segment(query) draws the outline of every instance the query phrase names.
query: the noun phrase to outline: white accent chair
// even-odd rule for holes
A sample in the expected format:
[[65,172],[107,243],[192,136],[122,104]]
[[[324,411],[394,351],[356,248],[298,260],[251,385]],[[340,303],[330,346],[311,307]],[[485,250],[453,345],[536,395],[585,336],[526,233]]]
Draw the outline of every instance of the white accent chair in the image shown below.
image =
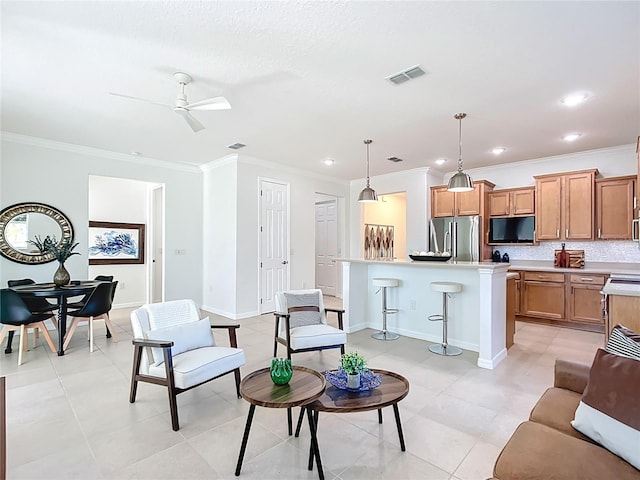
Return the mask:
[[[343,329],[343,309],[324,308],[322,292],[318,289],[308,289],[277,292],[275,296],[275,323],[274,356],[277,356],[278,343],[285,345],[287,349],[287,358],[291,358],[292,353],[338,348],[344,355],[347,336]],[[327,312],[337,313],[338,328],[327,324]]]
[[[208,317],[201,319],[199,310],[193,300],[178,300],[160,303],[147,304],[131,312],[131,321],[133,329],[134,354],[130,396],[130,404],[135,402],[138,382],[140,381],[164,386],[168,388],[172,425],[174,432],[179,429],[176,395],[232,372],[235,376],[236,392],[240,399],[240,367],[245,364],[244,350],[237,348],[236,330],[240,324],[211,324]],[[216,346],[211,328],[224,328],[228,330],[230,347]]]

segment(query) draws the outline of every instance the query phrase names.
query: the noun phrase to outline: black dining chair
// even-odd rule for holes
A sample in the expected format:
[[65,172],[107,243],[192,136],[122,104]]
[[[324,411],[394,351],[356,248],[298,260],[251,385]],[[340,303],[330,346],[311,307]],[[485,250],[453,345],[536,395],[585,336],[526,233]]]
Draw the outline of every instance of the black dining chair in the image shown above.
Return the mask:
[[[52,322],[57,330],[57,319],[55,316],[55,312],[57,309],[56,305],[49,303],[45,298],[37,297],[30,297],[24,296],[23,300],[31,312],[36,314],[45,313],[50,313]],[[33,279],[25,278],[26,279],[9,280],[7,281],[9,287],[23,286],[32,285],[36,283]],[[12,353],[12,342],[15,331],[10,331],[8,335],[7,344],[5,351],[6,355]]]
[[0,332],[0,343],[3,341],[5,336],[11,332],[20,331],[20,343],[18,359],[18,365],[22,365],[22,359],[24,350],[28,349],[28,329],[32,328],[37,330],[41,330],[44,337],[52,352],[55,353],[56,349],[43,321],[51,317],[49,313],[32,313],[27,305],[21,297],[9,288],[0,290],[0,322],[3,326]]
[[[92,293],[85,295],[81,300],[74,302],[68,303],[67,308],[71,310],[83,308]],[[113,282],[114,275],[98,275],[93,279],[96,281],[109,282]],[[106,337],[111,339],[112,335],[108,327],[106,329]],[[113,291],[113,296],[115,296],[115,288]]]
[[114,330],[109,318],[109,312],[111,309],[113,300],[118,282],[103,282],[97,285],[90,295],[83,307],[79,310],[68,313],[73,319],[64,341],[63,350],[66,350],[69,343],[80,321],[88,320],[90,351],[93,352],[94,346],[93,324],[94,320],[101,319],[105,321],[106,328],[110,331],[114,341],[117,341]]

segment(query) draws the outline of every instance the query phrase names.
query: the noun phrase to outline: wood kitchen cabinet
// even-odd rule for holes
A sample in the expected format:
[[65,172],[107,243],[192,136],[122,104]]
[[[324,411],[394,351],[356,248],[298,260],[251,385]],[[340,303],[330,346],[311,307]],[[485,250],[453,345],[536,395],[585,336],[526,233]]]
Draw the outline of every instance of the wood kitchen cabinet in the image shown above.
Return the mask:
[[536,204],[536,240],[594,240],[594,234],[595,178],[597,172],[596,168],[589,170],[548,175],[535,176],[536,186],[535,190]]
[[565,279],[563,273],[547,272],[524,271],[524,288],[522,294],[521,315],[560,320],[565,319]]
[[604,240],[622,239],[627,240],[632,238],[632,223],[634,211],[635,185],[637,176],[614,177],[596,180],[596,238]]
[[568,280],[567,282],[568,316],[567,320],[575,322],[585,322],[604,326],[604,321],[602,315],[602,296],[600,292],[606,281],[606,275],[576,274],[567,274]]
[[474,190],[467,192],[449,192],[446,185],[431,187],[431,218],[478,215],[485,216],[486,197],[490,191],[492,191],[495,185],[493,183],[483,180],[474,181]]
[[618,324],[622,324],[626,327],[636,332],[640,332],[640,297],[636,296],[612,295],[608,295],[608,310],[606,332],[606,341],[612,329]]
[[489,215],[493,217],[507,217],[531,215],[535,213],[535,187],[527,187],[525,188],[495,190],[489,193]]

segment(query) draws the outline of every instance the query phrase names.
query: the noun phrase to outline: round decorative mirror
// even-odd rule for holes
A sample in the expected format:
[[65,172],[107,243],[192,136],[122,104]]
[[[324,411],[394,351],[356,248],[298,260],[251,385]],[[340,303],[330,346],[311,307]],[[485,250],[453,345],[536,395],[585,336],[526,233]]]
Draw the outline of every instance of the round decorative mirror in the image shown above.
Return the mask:
[[55,258],[51,253],[41,254],[37,247],[30,242],[37,236],[43,240],[46,236],[54,237],[58,240],[59,244],[66,239],[73,240],[73,227],[68,218],[60,211],[46,204],[32,202],[12,205],[0,211],[0,254],[12,261],[25,264],[40,264],[52,262]]

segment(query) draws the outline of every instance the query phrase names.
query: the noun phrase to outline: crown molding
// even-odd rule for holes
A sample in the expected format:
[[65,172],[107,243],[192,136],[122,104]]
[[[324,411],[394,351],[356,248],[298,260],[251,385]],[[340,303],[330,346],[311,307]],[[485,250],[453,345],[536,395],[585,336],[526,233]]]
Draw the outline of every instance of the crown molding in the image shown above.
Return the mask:
[[4,141],[68,152],[112,160],[127,162],[141,165],[158,167],[192,173],[200,173],[199,167],[175,162],[177,163],[147,157],[121,153],[90,147],[23,135],[10,132],[0,131],[0,138]]
[[199,167],[203,172],[207,172],[226,165],[232,164],[238,161],[239,154],[235,153],[234,154],[230,154],[202,165]]
[[306,170],[297,168],[271,161],[260,159],[255,157],[238,155],[238,161],[239,163],[258,166],[292,174],[329,182],[335,183],[346,186],[350,184],[350,181],[335,177],[319,174]]

